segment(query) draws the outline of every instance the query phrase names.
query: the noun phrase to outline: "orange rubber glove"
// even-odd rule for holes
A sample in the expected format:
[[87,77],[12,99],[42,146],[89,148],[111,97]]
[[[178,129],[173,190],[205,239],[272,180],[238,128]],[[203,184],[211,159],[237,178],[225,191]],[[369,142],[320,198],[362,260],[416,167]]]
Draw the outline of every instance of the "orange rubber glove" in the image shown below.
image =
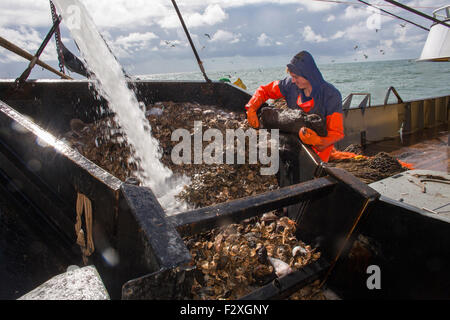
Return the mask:
[[247,112],[247,120],[250,126],[256,129],[259,128],[259,120],[257,115],[257,111],[251,108],[249,108]]
[[279,81],[274,81],[264,86],[260,86],[256,91],[250,100],[246,105],[245,108],[247,111],[247,120],[252,128],[259,128],[259,121],[257,115],[257,111],[263,103],[269,99],[278,99],[283,97],[278,86]]
[[302,127],[299,132],[299,136],[302,142],[309,145],[316,146],[320,145],[322,140],[320,136],[318,136],[316,132],[306,127]]

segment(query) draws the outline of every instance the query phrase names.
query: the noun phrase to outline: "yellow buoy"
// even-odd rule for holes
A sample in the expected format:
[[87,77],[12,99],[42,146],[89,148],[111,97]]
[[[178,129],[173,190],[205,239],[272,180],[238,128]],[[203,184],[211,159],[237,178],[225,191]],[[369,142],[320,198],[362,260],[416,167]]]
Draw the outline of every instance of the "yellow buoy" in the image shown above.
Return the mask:
[[240,87],[245,90],[247,90],[247,88],[240,78],[238,78],[233,84]]

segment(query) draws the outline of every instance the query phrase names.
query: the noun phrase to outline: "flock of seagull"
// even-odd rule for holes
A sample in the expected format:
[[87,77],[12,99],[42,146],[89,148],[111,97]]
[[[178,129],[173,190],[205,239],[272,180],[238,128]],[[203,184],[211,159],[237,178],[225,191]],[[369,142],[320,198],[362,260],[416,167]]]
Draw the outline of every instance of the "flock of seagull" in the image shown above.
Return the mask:
[[[173,42],[166,40],[165,41],[166,45],[170,47],[175,47],[175,45]],[[211,36],[207,33],[205,33],[204,36],[211,40]],[[378,51],[383,55],[385,54],[385,52],[382,48]],[[399,24],[403,29],[406,25],[406,23],[402,24]],[[367,59],[368,59],[368,55],[364,53],[363,54],[364,58]],[[358,49],[358,45],[355,45],[353,49],[356,50]],[[206,48],[206,47],[204,44],[201,49],[202,50]],[[378,32],[378,28],[374,31]],[[335,62],[335,60],[330,61],[333,62]],[[356,57],[354,60],[357,61]]]

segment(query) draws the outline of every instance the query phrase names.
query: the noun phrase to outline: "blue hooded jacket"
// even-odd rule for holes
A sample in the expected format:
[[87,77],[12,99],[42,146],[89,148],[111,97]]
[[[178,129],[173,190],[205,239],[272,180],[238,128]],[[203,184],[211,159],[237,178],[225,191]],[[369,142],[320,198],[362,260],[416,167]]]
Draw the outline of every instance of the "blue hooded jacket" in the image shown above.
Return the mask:
[[[325,81],[321,73],[317,67],[311,54],[303,50],[295,56],[287,66],[290,72],[306,79],[310,82],[312,88],[310,96],[306,97],[304,90],[299,88],[292,80],[290,76],[282,80],[272,82],[266,85],[259,87],[245,107],[248,110],[247,115],[248,119],[257,119],[256,111],[263,103],[269,99],[278,99],[284,97],[289,108],[296,109],[300,108],[305,112],[309,114],[320,114],[326,121],[326,125],[328,133],[326,137],[318,137],[313,140],[308,140],[313,149],[323,161],[328,161],[335,143],[344,137],[342,99],[340,92],[331,84]],[[301,136],[301,131],[299,135],[302,140],[309,139]]]
[[292,81],[291,76],[279,81],[278,85],[281,93],[286,99],[288,107],[296,109],[299,107],[298,102],[299,102],[298,97],[301,96],[301,102],[304,103],[314,98],[314,107],[307,113],[312,113],[319,114],[326,118],[328,116],[336,112],[342,113],[342,97],[339,91],[331,84],[325,81],[314,60],[310,53],[306,51],[302,51],[294,56],[287,66],[291,72],[306,79],[311,83],[312,89],[310,97],[306,97],[302,89],[298,88]]

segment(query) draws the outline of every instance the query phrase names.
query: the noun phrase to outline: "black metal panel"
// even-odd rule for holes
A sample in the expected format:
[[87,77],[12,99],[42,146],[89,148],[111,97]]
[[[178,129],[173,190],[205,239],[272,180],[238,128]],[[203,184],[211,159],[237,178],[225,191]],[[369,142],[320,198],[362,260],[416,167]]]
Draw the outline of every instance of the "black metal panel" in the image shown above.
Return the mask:
[[[56,135],[61,135],[70,130],[69,124],[71,119],[78,118],[87,123],[92,122],[108,114],[106,101],[96,93],[92,82],[86,80],[80,81],[54,80],[27,81],[21,90],[15,91],[13,81],[0,81],[0,100],[4,101],[21,113],[30,117],[44,129]],[[251,97],[249,93],[233,85],[217,81],[209,83],[198,81],[151,81],[138,80],[129,82],[129,87],[135,91],[138,100],[148,104],[160,101],[191,102],[208,105],[215,105],[225,110],[237,112],[245,112],[244,106]]]
[[[29,228],[40,239],[48,246],[51,251],[56,253],[59,260],[69,262],[73,264],[79,262],[79,253],[73,242],[58,228],[51,219],[24,194],[16,184],[14,180],[9,177],[7,173],[0,169],[0,192],[2,197],[7,200],[10,208],[14,208],[14,214],[18,217],[17,220],[24,222],[28,225],[22,228]],[[26,246],[33,245],[27,242]]]
[[[149,188],[141,187],[127,184],[123,184],[121,188],[118,242],[118,247],[120,260],[119,273],[115,280],[117,290],[128,280],[164,269],[169,269],[185,265],[191,261],[191,257],[183,241],[176,230],[167,220],[164,211]],[[128,297],[135,296],[127,290],[122,290]],[[116,291],[113,293],[117,294],[120,292]],[[138,291],[143,292],[143,288]]]
[[202,232],[227,223],[238,222],[253,216],[294,204],[307,199],[314,198],[319,198],[321,199],[331,192],[335,185],[335,180],[325,177],[295,185],[289,186],[276,190],[249,197],[242,198],[211,206],[170,216],[168,220],[175,226],[182,236],[197,234]]
[[[0,169],[5,171],[13,182],[18,186],[18,190],[27,200],[31,205],[38,208],[32,212],[37,214],[42,213],[40,217],[37,216],[29,219],[40,219],[46,226],[47,231],[59,234],[61,241],[60,245],[69,247],[76,251],[80,261],[76,264],[82,264],[80,250],[76,242],[75,230],[77,193],[81,193],[87,196],[92,202],[93,219],[93,238],[95,246],[94,254],[89,257],[89,263],[94,263],[101,274],[108,291],[114,279],[114,268],[103,257],[104,250],[117,247],[117,228],[119,188],[121,181],[116,178],[86,159],[80,154],[72,149],[54,141],[52,137],[17,112],[0,102],[0,159]],[[32,160],[40,165],[35,167],[30,166]],[[48,140],[48,144],[43,143],[44,139]]]
[[129,281],[123,286],[122,295],[123,300],[175,300],[181,300],[193,298],[191,292],[194,279],[194,269],[190,268],[178,267],[180,268],[164,269]]
[[[328,167],[324,167],[324,171],[338,181],[336,187],[326,201],[322,201],[319,199],[312,199],[302,214],[297,220],[299,225],[297,229],[297,233],[302,240],[315,246],[319,247],[320,251],[332,262],[337,255],[343,244],[345,238],[357,223],[362,210],[364,209],[363,216],[367,215],[371,208],[377,201],[380,195],[374,190],[363,183],[352,175],[341,169]],[[353,238],[348,241],[346,249],[352,244]],[[366,204],[367,208],[363,209]]]
[[[447,246],[450,241],[450,225],[447,220],[434,218],[432,214],[423,214],[418,209],[398,201],[381,196],[377,204],[372,210],[360,227],[361,234],[368,240],[364,245],[364,249],[355,250],[350,257],[343,259],[340,264],[336,266],[334,274],[330,277],[329,284],[336,288],[344,298],[357,299],[446,299],[450,299],[450,276],[448,272],[450,268],[450,251]],[[381,283],[381,289],[368,290],[365,282],[370,275],[365,272],[368,265],[376,265],[380,267]],[[364,264],[358,268],[358,266],[363,260]]]
[[128,206],[135,217],[140,229],[149,237],[148,241],[157,259],[159,268],[171,268],[190,261],[191,257],[178,233],[172,224],[168,223],[167,218],[163,210],[153,192],[148,188],[131,185],[127,184],[123,184],[121,188],[123,197],[127,202]]

